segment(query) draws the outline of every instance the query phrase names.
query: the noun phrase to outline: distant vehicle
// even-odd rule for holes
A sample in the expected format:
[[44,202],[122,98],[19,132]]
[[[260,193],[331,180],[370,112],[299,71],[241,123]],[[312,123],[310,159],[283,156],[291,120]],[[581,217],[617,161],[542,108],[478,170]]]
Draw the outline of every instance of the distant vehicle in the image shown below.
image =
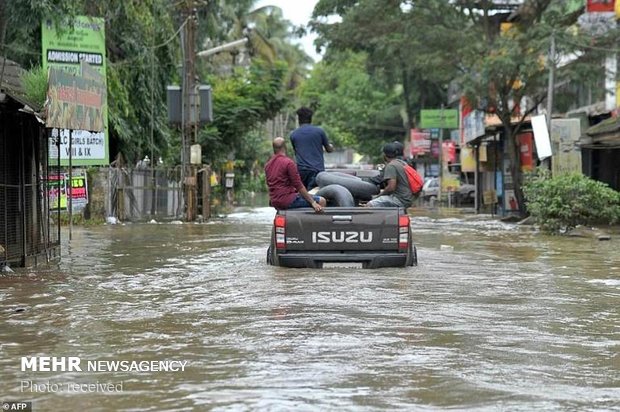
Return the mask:
[[[422,189],[421,198],[425,200],[436,201],[438,197],[439,191],[439,179],[435,177],[433,178],[427,179]],[[460,187],[456,193],[456,199],[460,204],[473,203],[475,198],[475,186],[471,184],[461,183]]]

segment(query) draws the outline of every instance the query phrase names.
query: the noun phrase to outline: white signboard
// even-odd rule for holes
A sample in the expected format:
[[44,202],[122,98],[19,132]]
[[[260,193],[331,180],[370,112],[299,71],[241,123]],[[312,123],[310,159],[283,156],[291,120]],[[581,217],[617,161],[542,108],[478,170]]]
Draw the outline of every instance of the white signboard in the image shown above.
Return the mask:
[[552,156],[551,145],[546,121],[546,117],[543,113],[542,115],[532,116],[531,120],[537,152],[538,158],[542,160]]
[[[106,140],[103,132],[92,132],[80,130],[76,130],[71,133],[71,146],[69,143],[70,130],[62,129],[59,137],[59,129],[52,129],[51,138],[49,141],[49,149],[50,159],[58,159],[58,149],[60,149],[60,157],[61,161],[69,159],[69,154],[71,149],[73,160],[78,159],[103,159],[106,155]],[[59,146],[55,145],[60,138]]]
[[485,123],[484,125],[485,116],[484,112],[478,110],[474,110],[463,118],[463,124],[464,142],[468,143],[476,138],[485,135]]

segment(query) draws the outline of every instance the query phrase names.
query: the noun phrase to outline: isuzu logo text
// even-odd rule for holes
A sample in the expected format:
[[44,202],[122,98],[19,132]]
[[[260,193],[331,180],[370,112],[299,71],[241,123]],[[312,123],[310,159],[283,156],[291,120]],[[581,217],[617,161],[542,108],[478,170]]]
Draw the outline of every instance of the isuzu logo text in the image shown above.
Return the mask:
[[317,232],[312,232],[312,243],[368,243],[372,242],[372,232],[344,231],[319,231]]

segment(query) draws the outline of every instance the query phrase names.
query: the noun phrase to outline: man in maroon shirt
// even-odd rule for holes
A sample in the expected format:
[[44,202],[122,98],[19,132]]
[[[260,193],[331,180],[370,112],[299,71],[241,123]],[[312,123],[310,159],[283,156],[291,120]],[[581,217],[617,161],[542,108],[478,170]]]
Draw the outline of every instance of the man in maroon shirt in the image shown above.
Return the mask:
[[270,159],[265,166],[266,181],[269,189],[270,205],[279,210],[306,207],[311,207],[317,212],[322,212],[323,208],[326,204],[326,200],[322,197],[318,196],[312,196],[306,189],[302,182],[295,163],[291,159],[286,156],[286,150],[285,139],[281,137],[276,137],[272,143],[274,154]]

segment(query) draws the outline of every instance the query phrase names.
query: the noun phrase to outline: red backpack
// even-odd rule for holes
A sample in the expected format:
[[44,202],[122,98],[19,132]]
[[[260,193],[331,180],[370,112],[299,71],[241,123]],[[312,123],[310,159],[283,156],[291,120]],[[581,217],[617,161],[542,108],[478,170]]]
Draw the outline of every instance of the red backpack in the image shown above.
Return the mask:
[[417,195],[422,189],[424,182],[423,178],[419,174],[412,166],[405,163],[404,168],[407,178],[412,194]]

